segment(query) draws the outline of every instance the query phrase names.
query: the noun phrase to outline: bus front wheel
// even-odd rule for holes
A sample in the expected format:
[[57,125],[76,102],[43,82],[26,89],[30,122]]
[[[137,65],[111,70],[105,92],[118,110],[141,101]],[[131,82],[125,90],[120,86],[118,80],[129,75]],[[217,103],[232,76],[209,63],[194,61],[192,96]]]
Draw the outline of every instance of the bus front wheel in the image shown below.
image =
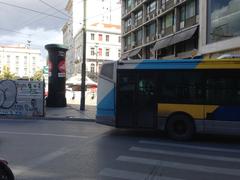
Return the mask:
[[169,118],[168,122],[167,120],[166,130],[169,137],[176,140],[187,140],[191,139],[195,132],[195,127],[191,118],[191,117],[188,116],[184,114],[176,114]]

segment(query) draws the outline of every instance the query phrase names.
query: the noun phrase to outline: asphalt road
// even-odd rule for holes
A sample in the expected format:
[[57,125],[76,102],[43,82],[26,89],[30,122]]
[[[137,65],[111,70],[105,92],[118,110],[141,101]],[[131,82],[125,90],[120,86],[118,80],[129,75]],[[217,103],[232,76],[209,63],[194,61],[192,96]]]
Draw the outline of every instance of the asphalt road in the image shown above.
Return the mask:
[[37,180],[82,180],[100,179],[105,180],[116,179],[145,180],[178,180],[182,179],[193,180],[210,180],[215,179],[219,180],[240,179],[240,137],[229,137],[206,135],[200,135],[190,142],[177,142],[169,140],[164,134],[145,130],[121,130],[89,122],[55,121],[44,121],[0,120],[0,156],[6,158],[14,172],[16,179]]

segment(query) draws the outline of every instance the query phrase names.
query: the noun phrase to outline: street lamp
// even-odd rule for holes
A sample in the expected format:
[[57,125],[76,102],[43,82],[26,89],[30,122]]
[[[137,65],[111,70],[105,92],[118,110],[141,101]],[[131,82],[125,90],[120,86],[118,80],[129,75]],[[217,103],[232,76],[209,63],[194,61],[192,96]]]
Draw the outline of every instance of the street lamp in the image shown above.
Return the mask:
[[98,74],[98,45],[100,44],[96,43],[95,46],[96,53],[95,51],[96,59],[96,77]]

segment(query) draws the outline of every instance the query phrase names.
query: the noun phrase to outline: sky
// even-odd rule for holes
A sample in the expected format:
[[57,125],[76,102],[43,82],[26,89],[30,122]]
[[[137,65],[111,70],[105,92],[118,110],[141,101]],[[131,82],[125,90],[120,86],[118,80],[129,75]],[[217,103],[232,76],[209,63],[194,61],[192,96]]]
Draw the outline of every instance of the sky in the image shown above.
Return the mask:
[[[27,42],[30,41],[30,48],[36,49],[40,49],[42,54],[42,58],[45,59],[47,55],[47,52],[44,48],[45,45],[51,43],[62,43],[63,39],[62,34],[62,28],[65,23],[69,20],[69,16],[65,10],[68,0],[4,0],[0,0],[0,45],[11,44],[23,44],[27,45]],[[114,17],[120,21],[120,11],[119,4],[114,4],[120,0],[114,0],[112,4],[112,12]],[[100,7],[93,7],[94,10],[90,12],[91,16],[93,13],[93,18],[99,19],[99,12],[101,11],[95,10]],[[90,4],[90,8],[95,5],[96,0],[89,0],[86,2]],[[79,3],[80,10],[81,10],[81,6]],[[80,18],[79,23],[82,21]],[[83,2],[81,1],[78,2],[81,3]],[[118,9],[115,8],[118,7]]]
[[[65,7],[67,3],[67,0],[11,0],[0,0],[0,45],[9,44],[27,44],[28,39],[30,42],[31,48],[35,48],[40,49],[45,55],[44,49],[44,45],[51,43],[62,43],[62,33],[61,29],[64,24],[69,18],[65,10]],[[41,12],[46,14],[41,14],[33,11]],[[31,9],[32,11],[27,10],[23,8]],[[46,3],[52,6],[53,7],[49,7]]]

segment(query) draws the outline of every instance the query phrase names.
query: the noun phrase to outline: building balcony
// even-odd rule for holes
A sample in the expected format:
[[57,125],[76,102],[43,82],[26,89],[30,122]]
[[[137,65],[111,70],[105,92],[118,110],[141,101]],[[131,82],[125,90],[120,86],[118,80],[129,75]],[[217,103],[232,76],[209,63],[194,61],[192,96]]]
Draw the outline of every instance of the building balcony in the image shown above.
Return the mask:
[[199,23],[199,16],[197,15],[198,16],[194,16],[185,20],[185,21],[180,22],[179,26],[177,27],[179,27],[178,30],[181,30],[195,25]]
[[134,28],[135,28],[141,25],[142,23],[143,25],[143,19],[139,19],[141,20],[136,20],[134,24]]
[[197,19],[199,19],[198,16],[194,16],[185,20],[185,25],[186,29],[188,27],[190,27],[197,24],[199,20]]
[[166,29],[162,30],[162,34],[161,32],[162,37],[169,35],[174,33],[174,26],[169,26],[171,27],[165,28]]
[[175,1],[174,0],[170,0],[166,2],[165,5],[165,9],[167,10],[173,7],[174,5],[175,7]]

